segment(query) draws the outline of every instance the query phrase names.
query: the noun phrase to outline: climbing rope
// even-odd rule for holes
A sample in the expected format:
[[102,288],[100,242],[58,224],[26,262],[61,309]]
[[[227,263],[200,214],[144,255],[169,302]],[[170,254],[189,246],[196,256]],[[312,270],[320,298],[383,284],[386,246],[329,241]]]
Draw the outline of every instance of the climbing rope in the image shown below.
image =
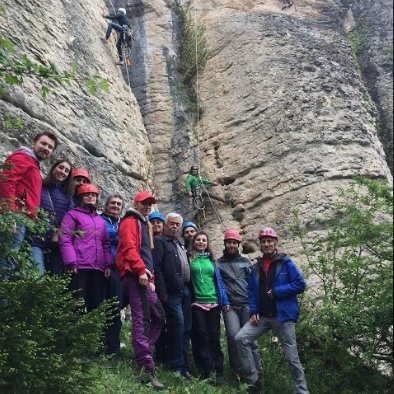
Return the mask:
[[[196,76],[196,123],[197,145],[197,155],[199,174],[201,174],[201,159],[200,136],[200,87],[199,62],[198,31],[198,18],[197,3],[195,0],[194,5],[194,13],[195,35],[195,54]],[[217,210],[209,193],[203,182],[201,175],[199,175],[201,187],[205,192],[207,196],[217,218],[220,224],[223,226],[223,221]],[[204,205],[203,214],[205,220],[205,207]]]

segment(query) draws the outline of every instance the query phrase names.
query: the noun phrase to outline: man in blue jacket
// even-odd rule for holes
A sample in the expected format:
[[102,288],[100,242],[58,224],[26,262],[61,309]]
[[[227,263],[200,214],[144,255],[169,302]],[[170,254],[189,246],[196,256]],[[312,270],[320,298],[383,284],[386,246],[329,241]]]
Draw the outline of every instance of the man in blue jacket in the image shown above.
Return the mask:
[[[120,311],[122,306],[123,290],[118,269],[115,267],[111,275],[107,280],[106,287],[106,299],[116,298],[118,302],[117,305],[117,314],[114,318],[106,333],[106,354],[118,356],[120,352],[120,342],[121,322]],[[115,264],[118,241],[118,230],[123,207],[123,200],[121,196],[117,195],[112,195],[108,197],[105,206],[105,212],[100,216],[104,219],[110,237],[111,245],[111,252],[114,264]]]
[[295,263],[287,256],[277,251],[278,236],[273,228],[265,228],[259,232],[260,247],[263,255],[252,269],[248,285],[248,292],[250,320],[235,337],[239,352],[241,365],[242,377],[251,387],[252,392],[261,392],[262,388],[258,373],[254,365],[249,362],[250,345],[267,331],[272,330],[278,337],[286,358],[290,365],[296,394],[304,394],[309,393],[303,368],[298,355],[295,327],[299,314],[297,295],[305,291],[306,285],[302,275]]

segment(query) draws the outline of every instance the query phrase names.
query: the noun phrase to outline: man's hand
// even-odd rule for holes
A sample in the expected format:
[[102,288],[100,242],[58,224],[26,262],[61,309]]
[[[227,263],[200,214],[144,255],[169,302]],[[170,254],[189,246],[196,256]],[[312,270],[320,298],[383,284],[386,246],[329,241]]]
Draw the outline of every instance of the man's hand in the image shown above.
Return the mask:
[[251,325],[256,326],[260,323],[260,318],[259,314],[255,314],[250,317],[250,321]]
[[224,305],[223,308],[222,308],[225,313],[229,312],[231,308],[230,305]]
[[193,193],[191,191],[189,192],[188,193],[189,197],[193,197]]
[[152,292],[155,292],[156,288],[154,284],[155,283],[149,282],[150,290],[151,288]]
[[106,268],[104,272],[104,274],[105,278],[109,278],[111,275],[111,270],[110,268]]
[[67,271],[72,274],[76,274],[78,273],[78,269],[75,267],[71,268],[68,268]]
[[139,285],[146,287],[149,285],[149,280],[147,274],[142,274],[144,275],[139,276]]

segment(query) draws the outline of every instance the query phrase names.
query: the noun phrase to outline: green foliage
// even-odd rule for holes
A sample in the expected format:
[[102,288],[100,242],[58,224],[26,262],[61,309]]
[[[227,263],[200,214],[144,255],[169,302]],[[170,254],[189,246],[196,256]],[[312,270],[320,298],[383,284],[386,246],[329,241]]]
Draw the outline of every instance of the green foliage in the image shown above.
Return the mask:
[[350,40],[354,55],[359,64],[360,62],[361,56],[365,45],[368,33],[367,27],[363,26],[357,26],[347,33]]
[[80,73],[75,65],[71,66],[71,70],[59,70],[53,62],[47,65],[33,61],[26,55],[17,55],[16,50],[12,43],[0,36],[0,97],[5,91],[6,86],[22,85],[26,78],[36,78],[41,84],[41,91],[43,98],[46,98],[49,92],[48,84],[55,85],[67,84],[68,85],[75,81],[84,83],[90,94],[95,95],[101,90],[106,92],[110,89],[108,81],[96,75],[84,75]]
[[180,97],[184,96],[182,101],[186,103],[187,107],[194,112],[197,111],[197,94],[195,85],[197,74],[202,73],[211,54],[205,32],[207,32],[204,25],[196,24],[189,12],[176,0],[176,9],[180,23],[179,63],[178,69],[182,77],[178,90],[181,92],[174,92]]
[[101,345],[102,333],[107,319],[106,304],[88,314],[83,313],[83,301],[74,298],[68,290],[69,278],[61,278],[45,276],[40,279],[26,279],[2,282],[0,290],[0,312],[2,317],[0,321],[0,391],[14,393],[49,392],[64,393],[84,392],[92,383],[94,376],[90,359]]
[[236,221],[241,222],[244,218],[244,211],[242,210],[236,209],[232,211],[232,216]]
[[[358,178],[348,189],[339,191],[340,198],[336,205],[335,217],[319,221],[319,225],[326,229],[325,233],[312,239],[308,238],[308,231],[302,224],[299,214],[295,211],[295,221],[293,227],[293,233],[301,243],[307,262],[305,269],[311,285],[309,293],[303,297],[302,308],[302,320],[299,325],[299,332],[310,382],[314,392],[331,392],[352,393],[356,392],[381,393],[388,392],[392,384],[393,343],[393,281],[393,195],[391,186],[384,182],[374,181]],[[320,380],[318,371],[324,371],[330,379]]]

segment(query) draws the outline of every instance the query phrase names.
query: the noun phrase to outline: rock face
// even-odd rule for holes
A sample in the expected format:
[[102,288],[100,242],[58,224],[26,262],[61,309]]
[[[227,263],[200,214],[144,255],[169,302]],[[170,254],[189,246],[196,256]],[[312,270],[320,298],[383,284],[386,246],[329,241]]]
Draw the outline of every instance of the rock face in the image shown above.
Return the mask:
[[[391,178],[384,151],[378,136],[378,111],[369,94],[342,23],[347,10],[339,0],[297,1],[297,9],[281,10],[281,0],[192,0],[179,2],[204,24],[212,55],[199,81],[201,123],[197,125],[183,95],[179,94],[180,78],[177,71],[178,19],[175,0],[112,0],[107,6],[126,7],[133,20],[135,33],[129,77],[134,96],[130,94],[119,70],[112,65],[116,58],[112,44],[106,47],[98,40],[106,26],[100,15],[103,2],[96,0],[75,3],[55,1],[51,12],[38,1],[25,2],[7,0],[7,17],[0,21],[2,34],[12,36],[16,44],[39,59],[48,57],[62,68],[74,63],[111,80],[111,92],[94,98],[74,86],[54,90],[50,102],[42,103],[34,89],[35,83],[11,93],[12,100],[0,101],[0,108],[19,115],[26,121],[28,135],[44,127],[57,130],[72,157],[97,169],[97,177],[108,189],[129,195],[144,184],[155,188],[164,211],[176,209],[193,220],[183,188],[185,173],[200,157],[203,173],[221,184],[213,189],[216,198],[212,204],[207,200],[205,227],[212,236],[215,250],[220,251],[223,231],[230,226],[242,229],[250,253],[257,251],[256,234],[263,224],[277,227],[287,249],[294,250],[288,231],[293,209],[298,209],[307,223],[317,214],[328,214],[339,186],[346,186],[354,175],[359,174],[375,178]],[[0,130],[3,154],[16,145],[19,130]],[[19,139],[25,141],[27,137],[24,133]]]
[[86,166],[93,174],[94,180],[103,190],[104,196],[115,192],[124,194],[129,202],[136,189],[152,182],[152,168],[150,164],[150,146],[137,101],[124,82],[121,74],[114,64],[115,57],[114,42],[103,44],[99,38],[104,36],[106,24],[101,15],[105,8],[101,0],[95,0],[80,2],[55,0],[49,5],[41,1],[21,1],[7,0],[2,3],[5,9],[5,15],[0,18],[0,35],[8,39],[23,53],[38,61],[52,62],[62,69],[70,69],[72,64],[76,65],[81,72],[91,75],[98,75],[109,80],[111,85],[109,93],[100,93],[95,97],[90,95],[82,82],[76,82],[68,86],[57,87],[50,85],[50,93],[46,101],[42,100],[37,80],[27,78],[22,88],[12,88],[0,103],[0,112],[10,117],[18,116],[24,123],[22,130],[18,128],[5,128],[0,122],[0,154],[2,158],[20,144],[29,144],[33,135],[45,130],[50,130],[59,136],[61,144],[56,156],[68,156],[79,165]]
[[367,1],[352,2],[351,7],[356,23],[354,30],[358,36],[360,43],[360,50],[359,59],[362,72],[367,84],[368,90],[377,107],[379,114],[378,132],[384,148],[390,169],[393,171],[393,0],[365,0]]

